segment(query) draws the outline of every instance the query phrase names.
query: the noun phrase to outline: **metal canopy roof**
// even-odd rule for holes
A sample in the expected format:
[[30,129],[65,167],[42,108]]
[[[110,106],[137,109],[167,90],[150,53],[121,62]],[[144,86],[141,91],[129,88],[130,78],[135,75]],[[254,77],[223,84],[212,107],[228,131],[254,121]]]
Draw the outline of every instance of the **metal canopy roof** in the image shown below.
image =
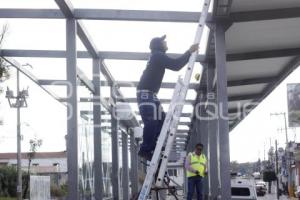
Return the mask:
[[[252,80],[252,84],[246,84],[235,87],[228,87],[229,103],[229,109],[238,112],[242,111],[241,107],[246,104],[253,103],[253,105],[247,108],[247,113],[257,106],[254,105],[260,102],[288,75],[299,65],[299,60],[297,56],[299,55],[300,40],[299,36],[300,28],[300,1],[296,0],[289,0],[285,1],[277,0],[267,0],[263,1],[257,0],[234,0],[232,3],[230,16],[232,20],[236,22],[232,24],[226,32],[227,64],[227,76],[229,82],[236,80]],[[242,101],[234,102],[230,101],[230,95],[248,96],[248,101],[246,98]],[[229,122],[232,130],[245,116]]]
[[[229,103],[228,108],[231,116],[242,111],[241,107],[252,102],[260,102],[288,75],[298,66],[300,60],[298,56],[300,51],[300,0],[235,0],[229,1],[227,3],[228,20],[233,23],[226,32],[227,58],[228,96]],[[43,18],[62,19],[66,16],[73,15],[77,19],[110,20],[149,21],[172,22],[197,22],[199,16],[198,12],[154,11],[118,10],[82,9],[75,9],[71,12],[65,8],[61,8],[64,13],[57,9],[0,9],[0,18]],[[82,23],[79,23],[79,35],[90,52],[91,56],[86,52],[78,51],[78,57],[93,57],[105,59],[136,60],[147,60],[149,53],[142,52],[108,52],[98,51],[95,45],[90,41]],[[0,56],[19,57],[65,57],[67,52],[59,50],[1,50]],[[230,121],[230,129],[234,128],[247,115],[243,115],[237,119],[233,117]],[[172,89],[175,83],[163,83],[162,87]],[[136,81],[132,84],[127,82],[123,82],[118,85],[121,87],[128,87],[128,85],[136,85]],[[51,84],[51,80],[38,80],[40,84],[48,85]],[[104,71],[109,78],[110,82],[115,81],[108,72],[108,67]],[[129,98],[123,94],[125,101],[135,102],[134,98]],[[205,61],[206,57],[203,55],[199,55],[198,61]],[[196,84],[191,84],[190,90],[198,89]],[[247,113],[256,107],[252,105],[247,107]],[[214,52],[214,48],[210,46],[208,52]],[[208,55],[208,59],[214,56],[213,53]],[[189,135],[185,134],[180,137],[186,137]],[[213,16],[209,16],[210,22]],[[164,102],[169,103],[166,98]],[[188,133],[188,130],[184,131],[179,131]],[[183,145],[180,149],[184,149]]]

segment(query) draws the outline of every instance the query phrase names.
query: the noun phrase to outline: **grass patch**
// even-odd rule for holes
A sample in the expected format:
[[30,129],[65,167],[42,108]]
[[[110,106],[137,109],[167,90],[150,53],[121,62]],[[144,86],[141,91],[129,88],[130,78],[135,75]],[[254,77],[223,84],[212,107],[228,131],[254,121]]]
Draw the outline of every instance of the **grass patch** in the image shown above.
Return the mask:
[[6,197],[0,197],[0,200],[16,200],[18,198]]

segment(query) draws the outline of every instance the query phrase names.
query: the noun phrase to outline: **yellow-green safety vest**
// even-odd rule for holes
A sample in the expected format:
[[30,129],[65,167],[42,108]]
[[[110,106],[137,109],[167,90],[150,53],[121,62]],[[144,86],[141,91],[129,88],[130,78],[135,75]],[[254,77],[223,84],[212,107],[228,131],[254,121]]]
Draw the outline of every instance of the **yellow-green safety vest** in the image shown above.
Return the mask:
[[[191,168],[195,170],[199,171],[199,175],[203,177],[204,177],[205,173],[205,166],[207,161],[206,157],[202,152],[200,156],[196,155],[193,151],[193,153],[189,153],[191,163],[190,161],[190,164]],[[188,169],[187,172],[187,177],[190,177],[197,176],[196,174],[191,172]]]

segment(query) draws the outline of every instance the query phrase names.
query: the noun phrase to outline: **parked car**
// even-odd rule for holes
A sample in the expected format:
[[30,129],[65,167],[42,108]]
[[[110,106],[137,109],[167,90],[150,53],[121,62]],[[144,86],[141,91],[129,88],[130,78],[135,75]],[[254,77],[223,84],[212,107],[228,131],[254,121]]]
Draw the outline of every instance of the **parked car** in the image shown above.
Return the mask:
[[255,187],[255,183],[253,179],[251,179],[245,178],[247,179],[241,178],[233,178],[235,179],[231,179],[231,200],[257,200],[257,195]]
[[267,187],[265,182],[261,181],[257,181],[256,184],[256,192],[258,196],[263,196],[265,195],[267,191]]
[[251,175],[255,178],[253,179],[260,179],[261,177],[261,176],[260,172],[255,172]]

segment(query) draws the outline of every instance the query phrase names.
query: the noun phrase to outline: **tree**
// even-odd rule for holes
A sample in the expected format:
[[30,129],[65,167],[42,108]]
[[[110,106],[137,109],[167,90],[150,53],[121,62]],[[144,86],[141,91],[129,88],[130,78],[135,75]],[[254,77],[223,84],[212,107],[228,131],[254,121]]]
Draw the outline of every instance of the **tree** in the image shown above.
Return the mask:
[[[1,57],[0,58],[0,83],[5,81],[5,80],[9,79],[10,75],[9,70],[8,66],[9,67],[8,63]],[[6,36],[8,29],[8,25],[4,25],[0,34],[0,51],[2,48],[3,42]],[[0,95],[3,91],[3,89],[0,85]],[[0,119],[0,125],[3,125],[3,120]]]
[[31,164],[32,159],[34,159],[37,149],[42,145],[42,141],[41,139],[33,138],[35,139],[31,139],[29,143],[30,143],[30,150],[28,154],[27,153],[28,159],[28,169],[27,176],[26,180],[25,185],[23,196],[24,200],[26,197],[29,185],[30,176],[30,172]]
[[[9,70],[9,66],[7,62],[1,57],[0,58],[0,82],[2,82],[8,79],[10,75]],[[8,26],[7,24],[2,27],[2,30],[0,34],[0,49],[2,49],[3,43],[8,31]]]

